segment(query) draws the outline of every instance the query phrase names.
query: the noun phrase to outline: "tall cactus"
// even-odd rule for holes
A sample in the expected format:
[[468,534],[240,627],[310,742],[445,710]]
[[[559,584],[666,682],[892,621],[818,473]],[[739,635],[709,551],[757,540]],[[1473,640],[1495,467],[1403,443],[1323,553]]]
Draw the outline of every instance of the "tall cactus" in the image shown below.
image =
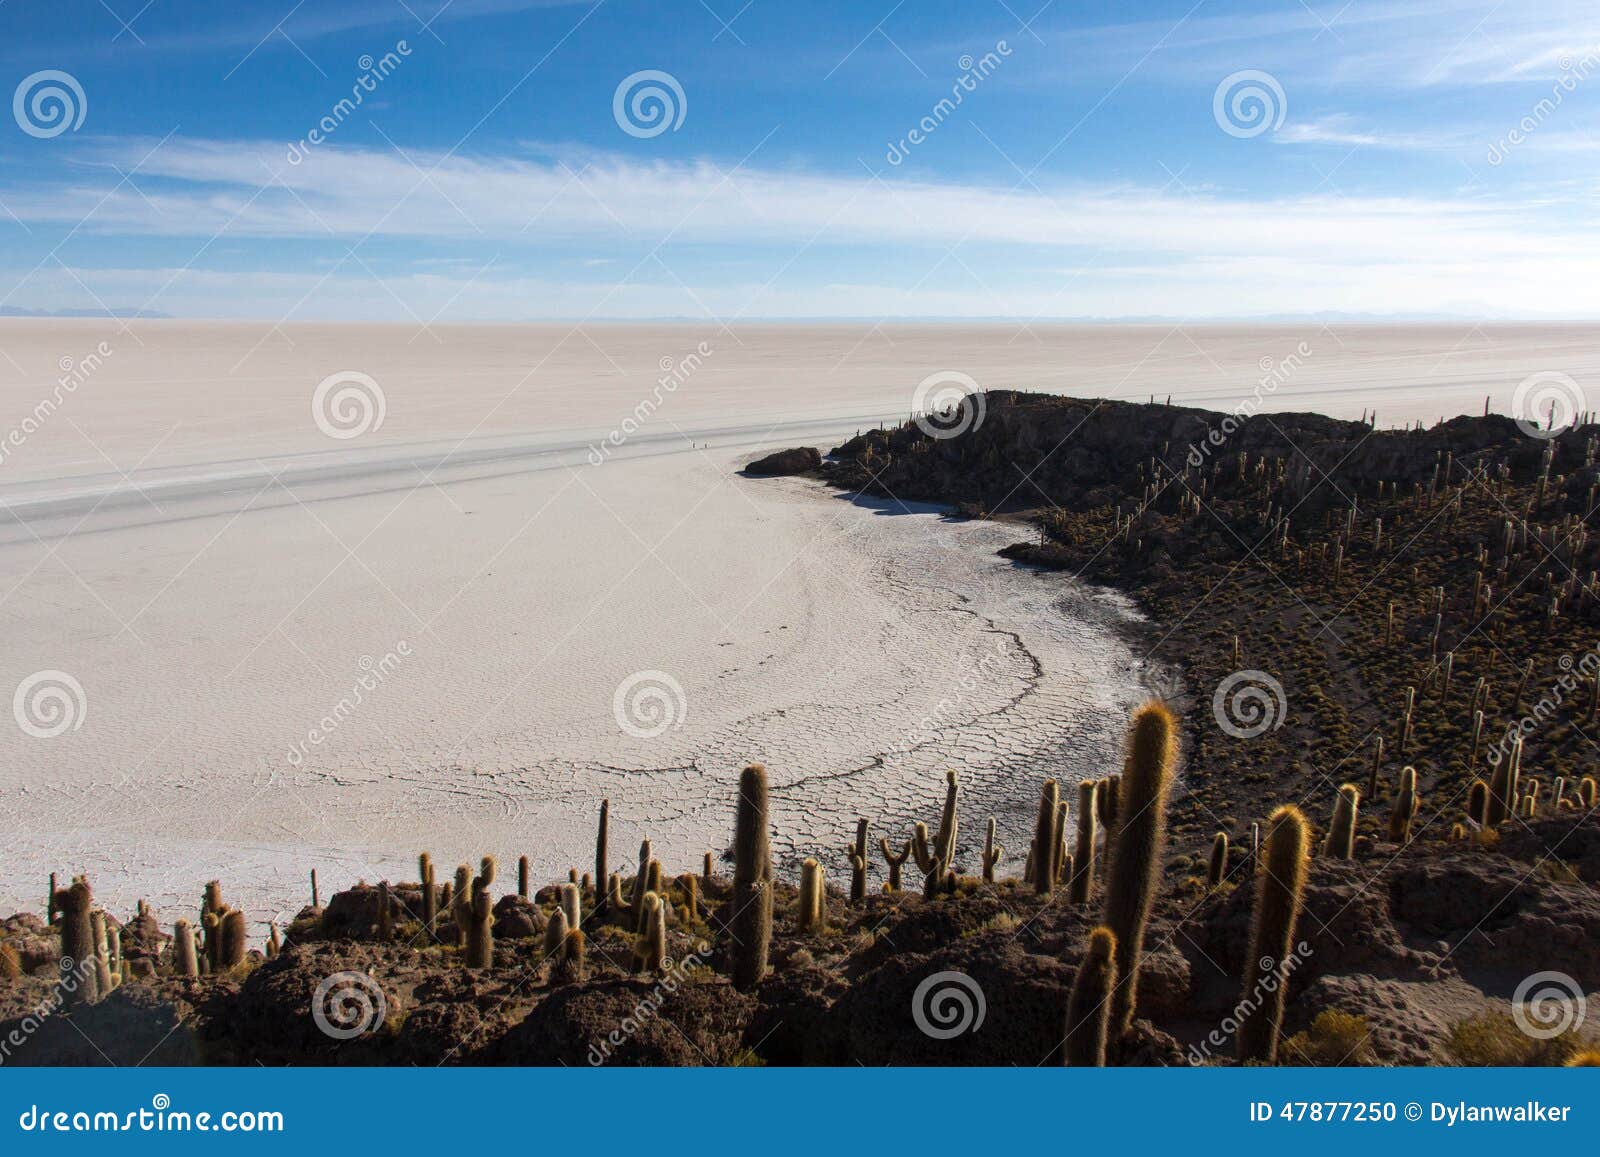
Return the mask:
[[869,862],[868,857],[868,844],[869,822],[865,817],[859,817],[854,844],[846,849],[851,872],[850,900],[853,905],[865,902]]
[[1031,849],[1034,887],[1037,894],[1046,895],[1053,893],[1055,885],[1055,851],[1058,840],[1056,828],[1059,793],[1057,782],[1049,778],[1042,786],[1033,841]]
[[634,961],[636,972],[647,972],[662,976],[666,968],[666,944],[665,903],[660,895],[653,891],[647,893],[642,908],[643,924],[636,942]]
[[1117,947],[1115,935],[1109,927],[1099,926],[1091,931],[1084,957],[1080,963],[1070,991],[1067,1006],[1064,1058],[1066,1065],[1076,1067],[1105,1066],[1114,991],[1117,987]]
[[938,857],[930,843],[928,830],[925,823],[917,822],[914,826],[912,840],[912,851],[919,871],[926,875],[932,872]]
[[61,976],[60,991],[63,1004],[70,1006],[94,1002],[102,994],[98,991],[92,920],[93,898],[86,877],[78,876],[68,888],[58,891],[55,898],[59,921]]
[[1228,833],[1219,830],[1215,835],[1209,860],[1207,880],[1209,888],[1217,888],[1226,879],[1229,845]]
[[1258,872],[1249,942],[1245,958],[1243,994],[1235,1048],[1239,1060],[1274,1064],[1287,993],[1287,960],[1293,949],[1295,931],[1302,906],[1310,843],[1309,823],[1296,807],[1279,807],[1270,818],[1262,871]]
[[571,930],[568,924],[565,909],[558,907],[551,915],[545,926],[542,944],[542,959],[547,962],[557,959],[562,949],[565,938]]
[[[609,798],[601,801],[596,841],[594,882],[597,890],[606,887],[609,875]],[[607,914],[608,898],[602,893],[596,903],[597,915],[603,916]]]
[[797,917],[798,930],[802,933],[816,932],[821,930],[824,909],[823,900],[823,875],[821,865],[813,858],[807,858],[802,862]]
[[393,937],[393,924],[389,886],[387,881],[381,881],[378,886],[377,913],[377,934],[379,942],[388,943]]
[[1522,740],[1521,735],[1513,735],[1509,751],[1503,754],[1495,766],[1490,779],[1484,818],[1484,827],[1498,827],[1511,817],[1519,792],[1519,783]]
[[772,929],[772,868],[768,825],[769,793],[766,769],[761,764],[751,764],[741,772],[734,844],[735,864],[731,927],[733,935],[732,981],[736,989],[743,992],[753,991],[766,974]]
[[992,816],[987,819],[984,848],[982,854],[982,877],[985,883],[991,884],[995,883],[995,868],[1004,854],[1004,847],[996,843],[996,820]]
[[1081,907],[1089,904],[1095,885],[1095,845],[1097,830],[1097,808],[1098,784],[1090,779],[1078,784],[1078,815],[1072,874],[1069,883],[1069,900],[1073,905]]
[[1328,858],[1349,860],[1353,857],[1355,836],[1360,797],[1355,785],[1343,784],[1337,793],[1333,815],[1322,853]]
[[1408,843],[1411,837],[1411,827],[1419,808],[1420,800],[1416,785],[1416,769],[1408,765],[1402,769],[1399,790],[1394,801],[1388,828],[1388,835],[1391,842],[1402,844]]
[[103,999],[111,993],[115,986],[108,951],[107,925],[104,910],[96,909],[91,914],[91,932],[97,989],[98,996]]
[[520,855],[518,859],[518,877],[517,894],[521,899],[528,900],[530,895],[530,864],[527,855]]
[[1481,828],[1485,825],[1489,794],[1488,784],[1480,778],[1475,778],[1469,787],[1467,809],[1468,818],[1476,825]]
[[431,938],[434,932],[437,920],[438,897],[435,885],[435,870],[430,855],[426,852],[419,854],[419,873],[421,888],[423,933]]
[[185,978],[198,978],[199,970],[194,933],[190,921],[179,918],[174,924],[173,952],[174,956],[174,967],[178,974]]
[[907,840],[903,846],[899,855],[895,856],[891,851],[887,838],[880,838],[880,851],[889,869],[888,881],[886,887],[889,892],[901,891],[903,866],[913,852],[913,840]]
[[944,862],[947,867],[953,866],[958,827],[957,806],[958,783],[957,774],[953,769],[946,772],[947,784],[945,799],[939,827],[934,846],[934,857]]
[[493,965],[492,903],[489,888],[495,877],[495,860],[487,855],[481,862],[479,875],[471,880],[467,899],[461,909],[467,920],[465,952],[465,964],[468,969],[486,969]]
[[245,915],[241,909],[227,908],[221,917],[221,942],[220,955],[222,968],[226,970],[234,968],[244,963],[247,950],[248,929]]
[[576,929],[581,927],[582,920],[581,909],[581,891],[579,885],[568,882],[560,886],[560,904],[566,915],[569,929]]
[[1119,982],[1113,1002],[1112,1029],[1119,1036],[1131,1027],[1137,1001],[1137,989],[1145,928],[1157,886],[1166,840],[1166,810],[1177,745],[1175,716],[1159,701],[1147,702],[1136,711],[1130,729],[1127,755],[1118,792],[1118,827],[1104,907],[1105,923],[1117,937]]

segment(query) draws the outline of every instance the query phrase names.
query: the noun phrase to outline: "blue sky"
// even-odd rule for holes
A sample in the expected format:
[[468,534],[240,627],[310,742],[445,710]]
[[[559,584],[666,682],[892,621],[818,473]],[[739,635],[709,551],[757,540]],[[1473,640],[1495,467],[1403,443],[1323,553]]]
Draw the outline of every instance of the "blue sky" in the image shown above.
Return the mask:
[[[0,160],[0,309],[145,309],[179,316],[421,321],[661,317],[1245,317],[1325,311],[1513,317],[1600,317],[1596,163],[1600,148],[1600,9],[1590,0],[1351,0],[1080,3],[1033,0],[643,3],[638,0],[312,0],[228,5],[182,0],[14,0],[0,8],[0,75],[14,99]],[[672,127],[630,117],[628,95],[654,83],[673,105]]]

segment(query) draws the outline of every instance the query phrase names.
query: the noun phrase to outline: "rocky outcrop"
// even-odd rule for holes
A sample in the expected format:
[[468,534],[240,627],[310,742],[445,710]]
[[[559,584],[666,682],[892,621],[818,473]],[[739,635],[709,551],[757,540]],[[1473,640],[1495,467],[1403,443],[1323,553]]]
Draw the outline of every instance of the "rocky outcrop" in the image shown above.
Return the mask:
[[745,473],[754,476],[784,476],[800,474],[815,470],[821,466],[822,458],[818,449],[811,447],[802,447],[779,451],[752,461],[745,468]]

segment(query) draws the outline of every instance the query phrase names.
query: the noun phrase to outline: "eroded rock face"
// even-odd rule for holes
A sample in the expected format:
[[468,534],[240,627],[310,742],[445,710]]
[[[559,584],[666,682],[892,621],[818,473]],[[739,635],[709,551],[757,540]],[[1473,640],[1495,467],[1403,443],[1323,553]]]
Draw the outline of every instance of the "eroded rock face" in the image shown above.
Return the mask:
[[811,446],[778,451],[751,462],[744,468],[747,474],[759,476],[783,476],[799,474],[820,468],[822,459],[819,450]]

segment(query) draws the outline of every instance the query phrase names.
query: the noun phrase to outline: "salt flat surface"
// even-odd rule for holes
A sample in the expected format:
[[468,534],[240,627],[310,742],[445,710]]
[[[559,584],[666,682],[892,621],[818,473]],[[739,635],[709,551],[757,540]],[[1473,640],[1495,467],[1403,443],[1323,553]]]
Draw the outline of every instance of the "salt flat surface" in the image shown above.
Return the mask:
[[[851,501],[807,480],[747,480],[737,468],[761,450],[802,443],[828,447],[871,420],[902,415],[924,375],[956,368],[983,384],[1132,397],[1157,392],[1227,406],[1302,339],[1316,349],[1267,405],[1404,419],[1473,410],[1539,369],[1591,380],[1598,354],[1582,327],[1258,329],[714,326],[410,328],[5,321],[0,326],[0,427],[14,430],[0,468],[0,604],[5,632],[0,689],[65,687],[65,716],[48,715],[48,696],[0,731],[0,808],[8,834],[0,911],[40,907],[47,873],[88,871],[102,900],[120,912],[147,897],[169,918],[189,910],[211,877],[259,923],[297,911],[314,865],[327,894],[358,879],[411,879],[421,849],[445,866],[486,853],[531,856],[542,879],[590,868],[598,800],[612,799],[612,865],[627,866],[643,834],[673,871],[729,844],[738,768],[755,758],[771,769],[779,850],[787,856],[822,851],[835,878],[858,813],[900,838],[915,818],[935,823],[945,767],[962,772],[965,863],[993,813],[1014,865],[1024,853],[1038,781],[1112,770],[1127,711],[1143,695],[1137,658],[1110,628],[1132,613],[1119,597],[1013,567],[992,553],[1019,533],[893,502]],[[367,373],[383,392],[384,422],[352,439],[330,438],[312,418],[317,382],[347,369]],[[37,409],[64,370],[104,348],[58,405]],[[657,379],[692,365],[663,393]],[[619,686],[644,694],[617,707]]]

